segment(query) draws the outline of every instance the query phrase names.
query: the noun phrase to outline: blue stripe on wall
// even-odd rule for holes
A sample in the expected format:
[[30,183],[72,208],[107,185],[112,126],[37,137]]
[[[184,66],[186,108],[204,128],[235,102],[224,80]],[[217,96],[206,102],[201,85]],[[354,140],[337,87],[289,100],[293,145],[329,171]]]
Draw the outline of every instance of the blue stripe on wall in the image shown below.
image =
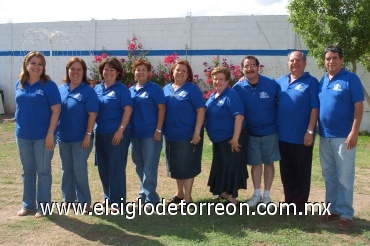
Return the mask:
[[[187,55],[190,56],[206,56],[219,55],[230,56],[243,55],[266,56],[285,56],[294,49],[280,50],[218,50],[214,49],[212,50],[151,50],[141,51],[143,52],[147,52],[146,56],[165,56],[173,54],[175,51],[178,55],[183,56]],[[65,50],[63,51],[52,51],[52,56],[81,56],[100,55],[104,53],[110,56],[128,56],[128,50],[96,50],[92,51],[88,50]],[[26,55],[29,51],[0,51],[0,56],[22,56]],[[50,51],[41,51],[46,56],[50,56]],[[304,50],[303,52],[307,55],[308,51]],[[139,54],[139,52],[136,53]]]

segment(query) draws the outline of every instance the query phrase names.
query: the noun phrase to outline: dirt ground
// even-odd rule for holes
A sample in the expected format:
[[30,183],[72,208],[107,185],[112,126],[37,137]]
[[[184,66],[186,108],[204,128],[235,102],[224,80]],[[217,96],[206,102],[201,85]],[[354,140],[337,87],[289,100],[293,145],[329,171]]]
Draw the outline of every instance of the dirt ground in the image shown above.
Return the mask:
[[[6,234],[0,236],[0,245],[39,244],[54,244],[59,241],[60,245],[87,244],[104,244],[104,242],[97,238],[97,235],[82,235],[78,230],[74,231],[58,224],[58,218],[52,223],[43,223],[39,221],[31,222],[36,224],[38,229],[33,236],[17,235],[13,233],[9,229],[2,231]],[[35,221],[28,218],[16,216],[16,212],[20,208],[21,194],[20,190],[22,187],[20,178],[16,181],[6,187],[0,187],[0,196],[7,189],[14,189],[14,196],[6,201],[0,198],[3,203],[0,212],[0,227],[5,225],[14,224],[18,227],[24,227],[24,229],[20,228],[14,228],[18,233],[23,230],[26,231],[31,231],[33,226],[30,221]],[[368,168],[356,173],[354,203],[356,227],[360,228],[364,226],[368,227],[370,223],[370,187],[369,185],[370,169]],[[158,190],[167,191],[167,193],[161,194],[165,197],[172,195],[174,184],[167,182],[169,181],[165,176],[164,165],[160,165],[158,184]],[[134,183],[128,184],[127,199],[133,201],[136,195],[138,184],[131,161],[129,159],[128,168],[128,180],[132,174],[135,176]],[[272,198],[274,202],[282,201],[284,197],[280,176],[277,169],[273,187]],[[310,196],[310,201],[322,201],[325,196],[325,190],[323,182],[318,185],[312,186]],[[204,170],[194,185],[194,190],[203,190],[207,192],[206,181],[209,170]],[[240,192],[240,198],[244,201],[253,194],[253,186],[250,177],[247,184],[249,188]],[[145,242],[145,236],[138,234],[130,234],[128,231],[125,235],[126,242],[133,241],[138,237]],[[6,121],[12,121],[15,115],[0,115],[0,124]],[[11,133],[2,136],[0,142],[9,141],[14,141],[14,135]],[[80,227],[91,226],[88,220],[84,221],[74,220],[70,219],[74,223],[81,223]],[[325,229],[336,226],[331,221],[330,223],[318,225],[320,229]],[[351,244],[352,238],[347,235],[343,235],[346,244]],[[101,193],[96,191],[93,195],[94,202],[99,201],[95,193]],[[14,163],[19,164],[18,156],[14,156]],[[94,186],[100,186],[99,181],[92,181]],[[54,169],[58,168],[59,163],[54,163]],[[59,191],[60,187],[54,187],[52,188]],[[14,223],[14,222],[24,221],[24,223]],[[57,153],[54,159],[58,159]],[[6,170],[1,171],[6,173]],[[100,237],[104,238],[104,235]]]
[[0,114],[0,124],[1,124],[5,121],[3,120],[7,121],[11,121],[14,120],[14,114]]

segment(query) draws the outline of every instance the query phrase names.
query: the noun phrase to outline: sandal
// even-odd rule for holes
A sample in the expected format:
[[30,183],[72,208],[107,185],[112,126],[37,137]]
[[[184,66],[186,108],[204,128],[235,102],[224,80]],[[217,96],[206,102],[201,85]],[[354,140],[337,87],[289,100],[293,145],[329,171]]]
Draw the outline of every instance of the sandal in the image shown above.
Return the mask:
[[91,213],[91,215],[93,211],[91,207],[88,207],[84,210],[83,215],[90,215],[90,211]]
[[41,213],[41,212],[37,212],[34,216],[36,218],[40,218],[45,216]]
[[239,204],[239,203],[237,200],[236,203],[233,202],[229,200],[225,200],[227,201],[224,203],[225,206],[229,204],[235,204],[233,205],[238,206]]
[[23,216],[27,215],[30,211],[30,210],[22,208],[22,209],[17,212],[17,216]]
[[178,204],[185,198],[180,198],[176,196],[173,197],[167,201],[167,204],[174,203]]
[[222,195],[217,195],[219,196],[215,199],[220,200],[225,200],[226,199],[227,201],[227,197],[223,197]]

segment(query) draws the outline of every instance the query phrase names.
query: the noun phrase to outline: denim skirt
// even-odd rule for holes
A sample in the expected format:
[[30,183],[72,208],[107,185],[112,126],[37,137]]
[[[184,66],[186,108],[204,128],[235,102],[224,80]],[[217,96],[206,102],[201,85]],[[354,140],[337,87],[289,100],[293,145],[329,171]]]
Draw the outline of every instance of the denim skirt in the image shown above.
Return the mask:
[[201,164],[203,145],[203,130],[201,133],[201,141],[195,145],[189,142],[193,139],[189,139],[177,141],[165,141],[166,165],[167,176],[176,179],[188,179],[196,177],[201,171]]

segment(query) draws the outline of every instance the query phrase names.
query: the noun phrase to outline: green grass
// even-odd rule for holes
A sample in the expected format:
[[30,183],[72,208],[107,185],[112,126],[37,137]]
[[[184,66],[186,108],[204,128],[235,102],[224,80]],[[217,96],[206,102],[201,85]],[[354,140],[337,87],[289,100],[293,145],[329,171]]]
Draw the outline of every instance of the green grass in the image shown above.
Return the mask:
[[[215,214],[187,216],[177,215],[136,215],[134,219],[127,219],[123,216],[103,215],[104,216],[54,215],[35,220],[32,216],[19,217],[14,214],[21,208],[22,190],[22,172],[14,137],[14,124],[0,124],[0,160],[1,164],[0,181],[0,203],[3,207],[0,211],[0,244],[13,245],[25,244],[88,245],[187,245],[191,244],[208,245],[273,245],[370,245],[370,191],[369,187],[370,167],[367,163],[370,159],[370,136],[360,136],[358,143],[356,166],[355,199],[355,224],[352,231],[348,233],[341,233],[336,228],[336,222],[319,223],[316,215],[298,218],[294,216],[262,215],[229,215],[220,216]],[[193,192],[193,199],[197,202],[215,202],[207,187],[207,183],[211,162],[212,152],[209,140],[205,135],[202,172],[195,180]],[[325,191],[318,155],[318,140],[314,152],[312,176],[312,184],[310,200],[314,202],[324,201]],[[158,186],[158,191],[161,197],[168,198],[174,195],[175,189],[175,181],[165,176],[164,157],[163,153],[159,169]],[[94,153],[91,153],[89,160],[89,179],[93,202],[99,202],[102,198],[102,190],[97,169],[94,165]],[[130,157],[127,167],[127,201],[133,201],[137,195],[139,183]],[[61,201],[60,180],[61,173],[58,152],[57,148],[53,161],[53,178],[52,195],[53,201]],[[278,163],[276,163],[276,174],[271,194],[273,201],[277,203],[283,199],[283,195],[279,172]],[[248,178],[248,190],[240,190],[238,199],[245,202],[253,193],[251,180]]]

